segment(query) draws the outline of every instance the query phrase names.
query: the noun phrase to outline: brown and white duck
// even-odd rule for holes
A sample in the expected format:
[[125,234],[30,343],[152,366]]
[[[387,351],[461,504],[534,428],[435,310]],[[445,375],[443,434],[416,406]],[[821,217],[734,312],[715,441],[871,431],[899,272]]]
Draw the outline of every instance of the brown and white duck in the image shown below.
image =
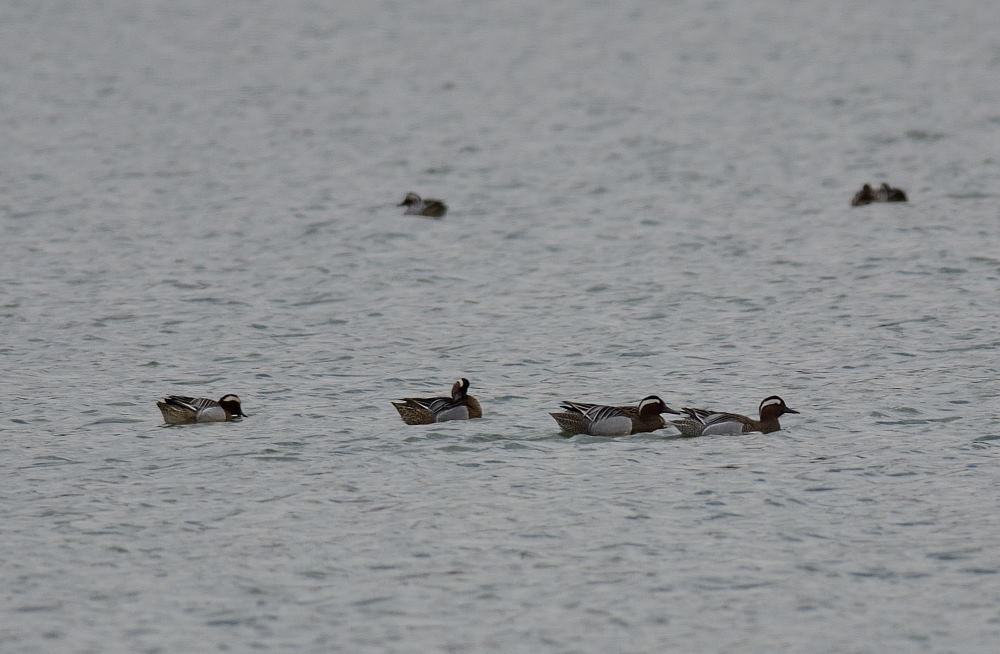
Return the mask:
[[754,432],[770,433],[781,429],[779,417],[787,413],[798,414],[798,411],[788,407],[780,396],[766,397],[759,405],[759,419],[755,419],[739,414],[720,412],[694,408],[683,408],[686,418],[670,421],[684,436],[719,435],[740,434]]
[[480,404],[476,398],[467,394],[469,379],[463,378],[453,384],[450,397],[416,398],[404,398],[392,403],[405,423],[411,425],[430,424],[452,420],[460,420],[482,418],[482,412]]
[[405,198],[398,206],[405,206],[407,208],[403,215],[417,215],[434,218],[440,218],[444,216],[447,211],[448,207],[442,200],[436,199],[423,199],[416,193],[411,192],[406,194]]
[[163,401],[158,401],[157,404],[167,424],[188,424],[202,422],[210,422],[229,421],[241,417],[248,417],[242,411],[240,398],[234,394],[227,394],[217,401],[212,399],[170,395],[165,397]]
[[557,422],[565,435],[586,434],[598,436],[618,436],[649,432],[663,428],[669,424],[660,415],[666,413],[681,414],[670,408],[657,395],[651,395],[644,398],[635,406],[611,406],[565,401],[560,405],[564,412],[550,414]]
[[902,189],[892,187],[883,182],[878,190],[875,191],[876,201],[891,202],[907,202],[907,197],[905,193]]

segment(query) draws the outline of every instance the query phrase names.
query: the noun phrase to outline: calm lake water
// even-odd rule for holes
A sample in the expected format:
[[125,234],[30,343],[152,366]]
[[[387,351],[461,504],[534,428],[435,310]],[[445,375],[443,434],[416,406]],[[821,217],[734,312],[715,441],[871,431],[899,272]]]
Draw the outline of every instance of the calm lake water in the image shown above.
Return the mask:
[[[5,136],[0,174],[0,351],[3,370],[0,506],[0,652],[246,652],[993,652],[1000,641],[1000,402],[1000,5],[991,0],[850,3],[627,0],[621,3],[452,0],[362,2],[67,2],[39,0],[0,7],[0,114]],[[704,406],[753,414],[762,398],[777,393],[798,410],[777,434],[679,439],[670,430],[616,439],[562,438],[549,414],[563,399],[629,404],[655,392],[672,406]],[[389,404],[398,397],[443,394],[462,375],[485,407],[483,420],[406,427]],[[240,422],[165,428],[154,402],[167,393],[216,397],[238,392],[250,417]],[[452,209],[441,222],[400,215],[407,190],[445,199]],[[904,187],[910,203],[848,206],[863,182]]]

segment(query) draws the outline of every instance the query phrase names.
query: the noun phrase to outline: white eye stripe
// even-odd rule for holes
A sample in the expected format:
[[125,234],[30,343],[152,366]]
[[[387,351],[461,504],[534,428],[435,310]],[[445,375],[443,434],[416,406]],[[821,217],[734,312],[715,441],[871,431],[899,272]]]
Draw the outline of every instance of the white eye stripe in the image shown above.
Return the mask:
[[654,396],[648,397],[640,401],[637,408],[640,413],[647,407],[654,406],[662,404],[662,401],[659,397]]
[[762,409],[765,407],[775,405],[784,405],[783,401],[779,398],[773,398],[761,403],[760,408]]

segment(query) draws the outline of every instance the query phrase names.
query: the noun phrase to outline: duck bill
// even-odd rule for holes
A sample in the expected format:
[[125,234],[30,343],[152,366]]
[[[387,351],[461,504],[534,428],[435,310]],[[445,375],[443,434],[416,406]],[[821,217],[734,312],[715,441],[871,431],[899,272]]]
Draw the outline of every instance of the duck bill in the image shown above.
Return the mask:
[[800,414],[800,412],[796,410],[786,407],[785,406],[784,412],[787,413],[796,414]]

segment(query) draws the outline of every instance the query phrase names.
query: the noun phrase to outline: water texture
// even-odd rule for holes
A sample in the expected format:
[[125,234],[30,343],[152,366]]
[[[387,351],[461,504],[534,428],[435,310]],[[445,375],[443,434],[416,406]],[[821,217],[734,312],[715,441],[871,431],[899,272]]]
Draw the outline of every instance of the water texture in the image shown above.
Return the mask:
[[[988,0],[846,3],[633,0],[619,3],[454,0],[354,3],[63,2],[43,0],[0,7],[0,113],[5,139],[0,169],[0,452],[0,649],[3,653],[266,651],[313,652],[994,652],[1000,639],[1000,577],[997,446],[1000,436],[1000,211],[1000,5]],[[668,431],[622,438],[561,437],[549,413],[564,399],[629,404],[652,392],[672,406],[704,406],[752,414],[763,397],[777,393],[802,414],[786,416],[777,434],[683,439]],[[485,407],[483,420],[406,427],[389,404],[398,397],[442,394],[462,375]],[[238,392],[250,417],[238,423],[164,428],[154,402],[167,393],[218,397]],[[849,200],[863,182],[904,187],[911,202],[851,208]],[[442,221],[400,215],[407,190],[445,199],[452,209]]]

